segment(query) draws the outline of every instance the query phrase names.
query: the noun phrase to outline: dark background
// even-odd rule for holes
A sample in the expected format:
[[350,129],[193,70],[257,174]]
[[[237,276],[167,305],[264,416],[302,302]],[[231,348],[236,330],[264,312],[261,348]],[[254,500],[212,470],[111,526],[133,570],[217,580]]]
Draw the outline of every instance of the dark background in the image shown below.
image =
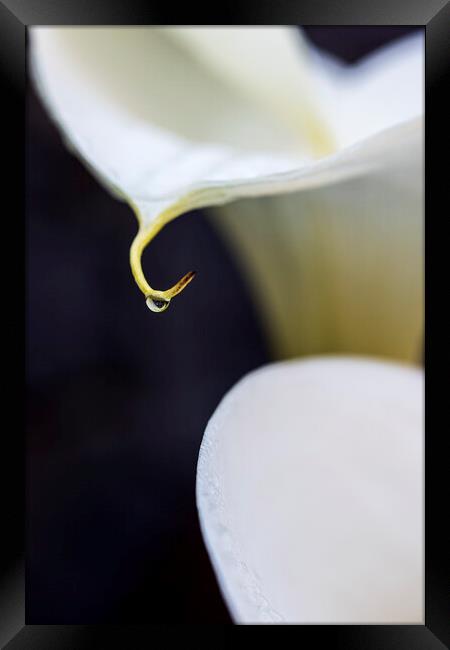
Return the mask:
[[[205,211],[192,213],[167,225],[145,254],[144,265],[156,286],[168,286],[191,267],[198,271],[196,279],[165,314],[151,315],[133,280],[128,261],[129,247],[137,227],[131,209],[109,196],[65,148],[29,84],[27,108],[27,623],[62,623],[229,622],[200,534],[195,504],[195,476],[198,451],[205,425],[224,393],[246,372],[270,360],[246,285],[237,270],[231,253],[220,239]],[[305,30],[317,45],[350,62],[412,29],[407,27],[319,27]]]

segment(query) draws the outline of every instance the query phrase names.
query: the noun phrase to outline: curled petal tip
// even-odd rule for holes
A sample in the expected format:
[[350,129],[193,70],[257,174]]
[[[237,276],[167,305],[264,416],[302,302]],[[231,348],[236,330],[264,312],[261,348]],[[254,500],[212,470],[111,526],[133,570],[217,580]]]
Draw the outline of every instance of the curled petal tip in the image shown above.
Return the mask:
[[144,249],[161,228],[161,224],[157,224],[154,228],[148,231],[140,229],[133,241],[130,251],[130,263],[133,275],[139,287],[144,294],[148,308],[153,312],[157,313],[165,311],[168,307],[172,298],[182,292],[188,284],[192,281],[196,274],[195,272],[191,271],[186,274],[174,285],[170,288],[164,291],[153,289],[147,281],[143,272],[141,258]]
[[180,279],[178,283],[177,283],[170,289],[166,293],[172,297],[178,294],[185,289],[188,284],[195,278],[196,272],[190,271]]
[[195,272],[190,271],[171,288],[165,291],[155,291],[146,296],[146,303],[150,310],[156,313],[164,312],[168,307],[172,298],[184,290],[186,286],[190,283],[195,276]]

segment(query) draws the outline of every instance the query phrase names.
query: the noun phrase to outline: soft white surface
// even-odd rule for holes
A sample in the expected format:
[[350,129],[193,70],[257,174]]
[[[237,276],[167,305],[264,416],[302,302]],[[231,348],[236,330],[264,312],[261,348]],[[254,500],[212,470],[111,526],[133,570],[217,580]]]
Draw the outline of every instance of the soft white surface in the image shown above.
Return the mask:
[[337,357],[312,359],[268,366],[245,377],[225,397],[208,424],[200,452],[197,481],[197,499],[203,535],[224,595],[236,622],[363,623],[418,623],[423,621],[423,379],[420,369],[362,359]]
[[[391,156],[401,154],[405,144],[421,133],[423,37],[416,37],[357,68],[327,65],[303,44],[299,33],[289,28],[208,29],[124,28],[75,28],[35,27],[31,28],[31,70],[43,100],[69,142],[101,179],[137,207],[146,223],[182,199],[179,212],[202,206],[222,204],[239,197],[273,194],[329,184],[382,167]],[[337,139],[328,156],[316,161],[309,145],[329,134]]]

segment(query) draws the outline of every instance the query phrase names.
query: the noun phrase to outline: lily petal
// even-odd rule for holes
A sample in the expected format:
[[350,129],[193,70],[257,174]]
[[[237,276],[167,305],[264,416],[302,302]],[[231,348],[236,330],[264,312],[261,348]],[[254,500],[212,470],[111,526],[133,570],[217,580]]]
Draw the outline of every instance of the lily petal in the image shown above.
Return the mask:
[[261,106],[268,110],[291,130],[292,136],[299,141],[297,146],[313,156],[322,156],[334,150],[334,139],[328,122],[322,114],[324,107],[320,105],[320,98],[315,87],[314,67],[310,51],[298,30],[271,26],[232,29],[228,27],[176,29],[170,29],[166,31],[196,57],[199,65],[208,67],[228,85],[254,101],[255,111],[259,111]]
[[221,589],[236,623],[282,622],[301,623],[423,623],[423,374],[417,369],[363,359],[331,357],[273,364],[244,377],[224,398],[208,424],[201,447],[197,473],[197,501],[202,531]]
[[[393,138],[380,153],[380,167],[360,177],[283,196],[241,201],[217,210],[217,225],[238,253],[238,260],[247,278],[275,357],[284,358],[307,354],[348,353],[382,356],[420,364],[422,353],[424,319],[423,286],[423,182],[421,132],[412,126],[404,128],[402,141],[400,128],[394,129]],[[387,160],[382,160],[391,145]]]
[[[297,78],[293,66],[295,43],[290,29],[220,30],[220,56],[206,58],[200,53],[211,50],[211,29],[192,32],[181,27],[176,36],[173,29],[53,28],[32,28],[31,33],[32,68],[40,93],[71,147],[85,160],[92,171],[119,197],[129,202],[135,210],[141,227],[131,249],[131,265],[137,283],[152,305],[162,304],[164,310],[180,283],[165,292],[152,289],[144,276],[140,261],[143,249],[168,221],[193,208],[224,204],[239,198],[288,193],[333,184],[349,178],[365,177],[384,168],[387,160],[397,160],[402,150],[410,152],[409,143],[420,141],[422,130],[415,89],[408,93],[415,100],[405,104],[389,96],[384,103],[396,109],[375,110],[370,120],[359,120],[358,129],[343,128],[345,114],[354,116],[371,109],[374,92],[381,95],[399,79],[409,87],[421,84],[420,56],[394,50],[394,64],[388,76],[382,70],[389,67],[389,55],[382,65],[357,67],[358,80],[342,82],[342,69],[317,57],[309,70],[300,54]],[[267,92],[263,92],[265,71],[263,67],[253,82],[250,52],[270,53],[271,63]],[[336,149],[331,155],[318,159],[307,144],[329,141],[328,132],[337,133]],[[245,59],[240,67],[236,65],[236,53],[230,45],[237,38]],[[288,90],[272,72],[285,66]],[[367,122],[372,124],[369,135],[360,125]],[[275,100],[263,102],[275,87]],[[404,68],[413,69],[406,84]],[[295,111],[286,99],[291,90]],[[420,51],[420,42],[415,38],[414,49]],[[312,121],[315,105],[318,117]],[[413,155],[420,158],[420,150]]]
[[316,80],[316,91],[320,96],[320,103],[328,108],[326,116],[334,132],[337,143],[337,148],[342,149],[382,131],[412,120],[422,115],[424,111],[424,37],[422,32],[417,32],[387,46],[367,56],[354,65],[346,65],[323,53],[311,49],[315,64],[311,71]]

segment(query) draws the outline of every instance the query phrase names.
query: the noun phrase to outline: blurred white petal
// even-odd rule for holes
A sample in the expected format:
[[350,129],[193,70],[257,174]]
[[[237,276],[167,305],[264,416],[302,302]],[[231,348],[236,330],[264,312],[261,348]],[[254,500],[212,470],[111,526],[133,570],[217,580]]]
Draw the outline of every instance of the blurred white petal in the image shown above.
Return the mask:
[[241,267],[246,273],[255,303],[276,356],[289,358],[297,355],[345,352],[383,356],[417,362],[422,358],[424,318],[423,289],[423,179],[421,134],[406,134],[403,143],[399,141],[382,168],[369,174],[325,187],[311,188],[287,196],[240,201],[220,209],[217,224],[238,252]]
[[291,169],[306,159],[302,152],[295,151],[292,134],[271,117],[269,110],[254,103],[202,66],[161,29],[53,28],[33,28],[32,33],[32,65],[39,89],[50,111],[76,149],[105,180],[142,207],[149,218],[159,213],[161,200],[167,199],[169,205],[194,190],[214,185],[225,191],[233,179],[239,184],[247,178],[259,179],[276,171]]
[[336,357],[275,364],[249,374],[226,395],[208,424],[202,444],[197,471],[197,500],[202,530],[223,595],[236,622],[359,623],[423,623],[423,378],[421,370],[368,360]]
[[417,32],[392,43],[369,55],[356,64],[346,65],[323,53],[311,49],[313,64],[311,72],[316,80],[316,93],[320,96],[320,104],[327,108],[327,119],[335,136],[338,148],[346,147],[382,131],[414,119],[422,115],[424,110],[424,37],[422,32]]
[[[241,79],[242,68],[235,60],[225,76],[228,81],[234,74],[235,83],[224,83],[222,76],[211,74],[211,59],[189,56],[194,43],[200,44],[199,32],[217,40],[216,30],[191,29],[32,28],[32,67],[43,98],[68,138],[91,166],[133,201],[157,201],[161,198],[180,198],[189,191],[213,185],[232,198],[234,184],[240,185],[238,196],[252,195],[299,188],[298,180],[312,161],[308,152],[302,149],[282,120],[273,119],[270,101],[261,101],[266,95],[282,95],[272,89],[276,71],[291,70],[277,82],[285,91],[281,103],[289,108],[302,102],[327,112],[327,122],[338,132],[347,118],[351,125],[358,116],[367,131],[343,138],[346,145],[421,115],[423,40],[416,37],[402,47],[391,48],[391,55],[375,55],[374,61],[330,74],[329,66],[318,64],[325,57],[318,57],[308,71],[300,49],[294,52],[294,39],[301,39],[289,29],[230,29],[218,30],[230,47],[216,51],[216,58],[229,63],[233,45],[248,41],[256,48],[266,51],[272,63],[272,73],[266,77],[266,60],[256,67],[255,92],[248,82],[251,70]],[[315,95],[311,88],[325,83],[333,97]],[[298,130],[308,130],[303,120],[304,107],[299,106]],[[399,95],[411,98],[404,113],[399,108]],[[298,52],[298,84],[294,84],[293,60]],[[385,93],[401,83],[401,91],[395,95]],[[274,172],[287,172],[286,177],[272,179]],[[178,46],[178,41],[191,44],[187,51]],[[244,62],[252,50],[243,53],[236,47]],[[247,100],[256,94],[260,101]],[[329,183],[328,177],[317,182]],[[273,50],[273,40],[279,47]]]
[[312,156],[330,153],[334,145],[333,135],[321,112],[326,108],[320,104],[316,86],[317,81],[312,62],[312,53],[303,40],[299,30],[272,26],[231,29],[227,27],[216,27],[212,30],[194,26],[187,29],[172,28],[165,32],[180,42],[196,59],[199,65],[209,68],[229,86],[254,102],[255,111],[265,110],[270,112],[289,129],[298,149],[302,148]]

